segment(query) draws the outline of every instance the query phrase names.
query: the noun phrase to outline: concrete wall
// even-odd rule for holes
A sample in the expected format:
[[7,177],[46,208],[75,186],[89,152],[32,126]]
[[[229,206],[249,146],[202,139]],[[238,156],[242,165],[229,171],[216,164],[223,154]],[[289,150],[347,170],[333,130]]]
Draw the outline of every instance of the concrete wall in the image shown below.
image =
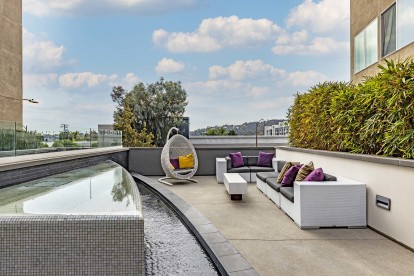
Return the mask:
[[[229,152],[235,152],[239,151],[244,155],[248,155],[257,156],[260,151],[275,153],[274,147],[257,147],[259,148],[251,147],[217,147],[215,148],[198,148],[196,149],[198,157],[199,166],[196,175],[215,175],[215,160],[216,158],[228,156]],[[163,176],[165,174],[161,166],[161,154],[162,148],[130,148],[129,155],[129,171],[148,176]]]
[[[360,181],[367,185],[367,209],[368,225],[373,228],[402,243],[413,249],[414,247],[414,217],[413,213],[414,207],[414,160],[406,160],[394,158],[388,158],[365,155],[343,153],[301,149],[286,147],[276,148],[277,159],[283,160],[306,162],[313,161],[316,167],[322,167],[326,172],[337,175]],[[376,195],[384,196],[391,199],[391,210],[389,211],[376,206]]]
[[[363,80],[364,76],[371,76],[378,73],[378,62],[355,74],[354,69],[354,37],[376,18],[378,18],[378,59],[380,64],[384,64],[384,60],[381,56],[380,39],[381,41],[380,28],[380,15],[393,4],[396,0],[351,0],[350,5],[351,10],[350,27],[350,33],[351,53],[350,57],[351,65],[351,79],[355,84]],[[408,57],[414,57],[414,42],[387,56],[386,59],[393,59],[397,60],[399,58],[404,59]]]
[[20,123],[22,122],[22,95],[23,91],[22,80],[22,0],[0,0],[0,96],[0,121],[16,121]]
[[[195,147],[200,146],[206,147],[209,146],[215,147],[220,146],[226,146],[235,147],[239,146],[247,147],[245,146],[255,147],[256,143],[256,136],[191,136],[190,139],[192,143]],[[283,145],[288,145],[288,137],[258,136],[258,146],[265,147],[273,147]]]

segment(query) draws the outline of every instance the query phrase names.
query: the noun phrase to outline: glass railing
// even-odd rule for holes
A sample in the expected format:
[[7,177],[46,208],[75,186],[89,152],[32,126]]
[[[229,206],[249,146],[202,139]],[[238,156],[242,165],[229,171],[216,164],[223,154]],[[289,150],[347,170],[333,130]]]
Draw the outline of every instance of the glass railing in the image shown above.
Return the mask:
[[62,151],[80,149],[85,149],[118,146],[122,146],[122,132],[113,130],[103,129],[95,129],[75,128],[65,129],[61,131],[43,131],[29,130],[20,123],[12,122],[0,121],[0,157],[15,156],[42,153]]

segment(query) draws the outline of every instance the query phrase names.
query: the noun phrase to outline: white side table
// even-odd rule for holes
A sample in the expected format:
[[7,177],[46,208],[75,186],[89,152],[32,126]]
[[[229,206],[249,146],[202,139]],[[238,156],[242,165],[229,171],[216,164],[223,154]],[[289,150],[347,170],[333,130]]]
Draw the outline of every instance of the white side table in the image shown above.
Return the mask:
[[247,194],[247,182],[237,173],[224,173],[224,182],[227,192],[230,194],[231,200],[242,200],[242,196],[243,194]]
[[227,172],[227,162],[225,158],[216,158],[216,178],[218,183],[224,183],[223,176],[223,174]]

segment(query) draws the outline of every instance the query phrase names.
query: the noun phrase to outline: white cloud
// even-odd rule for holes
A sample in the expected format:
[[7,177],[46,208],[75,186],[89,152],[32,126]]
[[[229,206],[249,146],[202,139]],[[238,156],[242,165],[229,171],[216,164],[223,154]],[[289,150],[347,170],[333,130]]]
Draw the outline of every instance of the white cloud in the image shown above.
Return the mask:
[[118,83],[113,83],[111,84],[112,86],[119,85],[123,86],[124,88],[129,89],[131,88],[140,82],[140,78],[136,75],[133,73],[127,73],[125,77],[123,78],[122,78],[121,82],[117,84]]
[[182,62],[176,61],[172,59],[166,58],[164,58],[160,60],[155,68],[158,75],[168,74],[177,73],[183,72],[185,68],[185,64]]
[[253,109],[256,111],[271,110],[275,110],[275,111],[279,110],[283,110],[283,111],[287,110],[289,106],[293,105],[294,98],[293,96],[289,96],[287,97],[278,97],[267,101],[255,102],[249,104],[249,108]]
[[339,41],[329,37],[317,37],[308,42],[300,43],[299,41],[293,42],[296,38],[290,38],[286,35],[283,39],[279,40],[279,45],[278,43],[272,48],[272,52],[276,55],[322,55],[331,54],[337,52],[346,53],[349,48],[349,42]]
[[44,88],[49,86],[52,84],[57,82],[58,76],[56,73],[51,73],[47,74],[24,74],[23,77],[24,90],[30,90],[36,88]]
[[229,78],[235,80],[257,79],[260,78],[271,78],[283,76],[286,72],[282,69],[277,68],[269,64],[265,64],[262,60],[249,60],[245,61],[239,60],[233,64],[227,67],[217,66],[213,66],[209,68],[209,79]]
[[309,87],[318,83],[328,80],[327,76],[321,73],[314,71],[295,71],[297,72],[292,72],[288,74],[288,76],[286,80],[284,80],[284,83],[289,84],[295,87]]
[[70,73],[64,74],[59,77],[59,83],[62,87],[69,88],[78,88],[82,86],[86,86],[90,88],[106,83],[110,85],[113,82],[117,81],[118,77],[116,74],[111,75],[99,74],[95,74],[91,72],[83,72],[81,73]]
[[177,53],[194,52],[214,52],[227,47],[256,47],[264,43],[274,40],[277,34],[283,31],[278,25],[267,19],[238,18],[237,16],[231,16],[229,17],[220,17],[204,19],[196,31],[192,32],[168,32],[162,29],[157,30],[153,32],[152,40],[156,46],[166,48],[168,51]]
[[31,33],[25,29],[23,29],[23,56],[24,66],[25,70],[32,72],[43,72],[52,70],[62,66],[65,64],[63,57],[66,49],[63,45],[56,45],[53,41],[49,40],[45,40],[38,37]]
[[166,13],[176,10],[191,9],[196,7],[202,4],[203,0],[115,0],[117,1],[111,0],[23,0],[23,12],[40,17],[49,16],[88,16],[108,14],[131,13],[145,16]]
[[261,97],[269,93],[270,92],[270,88],[266,87],[258,87],[254,86],[249,92],[249,95],[255,97]]
[[317,2],[312,0],[304,0],[303,3],[293,9],[290,13],[286,21],[288,26],[295,26],[307,29],[315,33],[325,33],[333,31],[340,32],[349,28],[350,5],[348,0],[321,0]]

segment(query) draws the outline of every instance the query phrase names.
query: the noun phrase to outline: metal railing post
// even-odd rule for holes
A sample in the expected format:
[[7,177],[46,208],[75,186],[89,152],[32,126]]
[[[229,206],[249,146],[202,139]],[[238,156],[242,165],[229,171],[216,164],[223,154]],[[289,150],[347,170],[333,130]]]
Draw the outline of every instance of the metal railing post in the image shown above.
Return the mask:
[[17,122],[14,122],[14,156],[17,156],[17,130],[16,132],[17,126]]

